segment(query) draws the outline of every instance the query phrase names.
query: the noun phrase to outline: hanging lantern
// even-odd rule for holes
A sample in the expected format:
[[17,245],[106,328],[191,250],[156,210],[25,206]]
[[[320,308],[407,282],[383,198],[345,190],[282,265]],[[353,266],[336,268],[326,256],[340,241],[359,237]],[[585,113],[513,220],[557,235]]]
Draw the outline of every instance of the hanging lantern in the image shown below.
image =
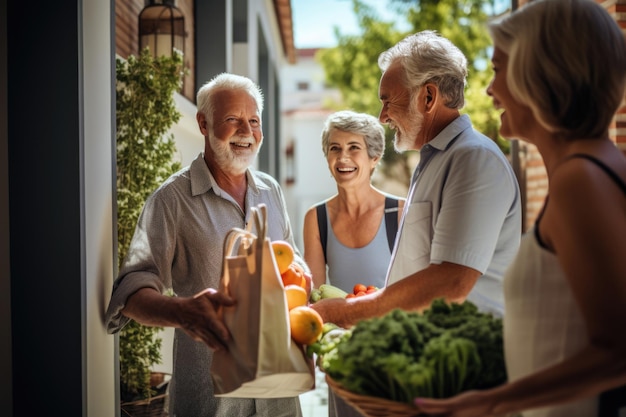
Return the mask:
[[172,57],[175,49],[184,54],[184,40],[185,36],[184,17],[181,11],[174,4],[175,0],[146,0],[147,4],[139,15],[139,49],[140,51],[147,47],[149,48],[153,57],[164,56]]

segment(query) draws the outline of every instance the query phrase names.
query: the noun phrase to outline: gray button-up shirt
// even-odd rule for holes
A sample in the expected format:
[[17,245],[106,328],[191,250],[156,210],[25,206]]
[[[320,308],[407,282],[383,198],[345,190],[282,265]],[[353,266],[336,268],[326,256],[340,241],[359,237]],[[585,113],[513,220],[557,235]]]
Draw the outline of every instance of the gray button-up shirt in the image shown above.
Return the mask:
[[[234,227],[245,228],[252,207],[264,202],[268,210],[268,235],[271,240],[285,240],[291,243],[300,259],[300,254],[295,245],[282,191],[275,179],[265,173],[248,170],[247,174],[248,184],[245,213],[229,194],[220,189],[200,154],[190,165],[173,175],[148,198],[141,214],[125,261],[115,282],[105,320],[108,333],[117,332],[130,320],[120,313],[129,296],[141,288],[153,288],[162,293],[171,288],[177,296],[191,296],[208,287],[219,288],[225,235]],[[170,384],[170,416],[184,417],[265,415],[274,417],[300,415],[298,398],[262,400],[215,398],[210,373],[213,352],[204,343],[193,340],[180,329],[176,329],[174,339],[174,351],[172,380]]]

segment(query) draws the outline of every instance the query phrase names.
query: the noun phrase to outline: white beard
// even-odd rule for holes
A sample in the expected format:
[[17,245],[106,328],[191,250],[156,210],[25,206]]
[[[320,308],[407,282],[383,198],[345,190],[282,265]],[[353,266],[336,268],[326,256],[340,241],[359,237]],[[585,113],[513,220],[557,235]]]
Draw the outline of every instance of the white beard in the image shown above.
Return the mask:
[[[217,138],[211,134],[209,137],[209,145],[213,152],[216,161],[219,166],[226,171],[232,172],[234,174],[243,174],[253,163],[262,145],[262,141],[257,145],[254,137],[240,137],[232,138],[228,141],[224,141]],[[232,143],[234,139],[239,142],[250,144],[249,148],[242,147],[241,150],[233,150]]]

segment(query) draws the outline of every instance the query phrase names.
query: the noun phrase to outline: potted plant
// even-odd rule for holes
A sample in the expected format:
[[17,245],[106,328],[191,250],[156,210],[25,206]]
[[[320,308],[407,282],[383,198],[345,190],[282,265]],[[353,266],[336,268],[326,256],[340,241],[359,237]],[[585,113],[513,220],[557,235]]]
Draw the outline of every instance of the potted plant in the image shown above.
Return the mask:
[[[146,47],[137,58],[131,54],[126,61],[118,58],[116,62],[116,115],[118,238],[118,267],[120,267],[127,253],[140,212],[147,197],[168,177],[180,168],[180,163],[173,160],[176,149],[173,135],[167,131],[182,117],[176,107],[173,94],[181,89],[184,72],[182,54],[177,53],[172,57],[153,58]],[[166,381],[155,381],[151,368],[162,361],[161,353],[162,339],[158,336],[162,328],[143,326],[132,320],[119,333],[120,385],[123,415],[161,415],[158,410],[153,414],[147,408],[162,409],[163,399],[166,395]],[[158,404],[151,406],[158,399]]]

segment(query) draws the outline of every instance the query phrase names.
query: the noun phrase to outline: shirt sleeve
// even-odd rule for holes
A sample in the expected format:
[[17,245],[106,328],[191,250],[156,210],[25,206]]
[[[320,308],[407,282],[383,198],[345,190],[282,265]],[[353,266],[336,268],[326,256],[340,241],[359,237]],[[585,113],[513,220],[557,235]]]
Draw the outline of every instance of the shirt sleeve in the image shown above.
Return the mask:
[[108,333],[115,333],[131,320],[124,316],[121,312],[130,296],[140,289],[145,288],[153,288],[161,293],[165,292],[165,288],[171,288],[171,267],[176,241],[174,216],[170,208],[158,194],[153,194],[146,202],[138,221],[126,258],[114,283],[111,299],[105,315],[105,325]]
[[516,201],[516,186],[515,179],[506,159],[500,155],[496,155],[494,150],[479,146],[464,149],[452,159],[447,173],[448,177],[443,185],[441,205],[435,227],[431,255],[431,262],[440,263],[445,261],[467,266],[485,273],[492,259],[504,221]]

